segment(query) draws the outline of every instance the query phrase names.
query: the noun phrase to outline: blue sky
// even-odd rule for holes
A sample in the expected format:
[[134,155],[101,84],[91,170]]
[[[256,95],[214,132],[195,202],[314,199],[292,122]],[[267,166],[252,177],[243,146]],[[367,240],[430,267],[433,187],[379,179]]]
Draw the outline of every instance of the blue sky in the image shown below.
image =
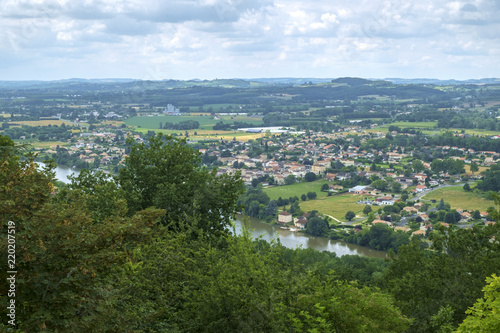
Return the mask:
[[164,0],[1,0],[0,5],[0,80],[88,78],[184,79],[280,77],[330,77],[355,76],[369,78],[401,77],[406,78],[469,79],[500,76],[500,0],[455,1],[433,0],[405,1],[352,0],[348,1],[328,0]]

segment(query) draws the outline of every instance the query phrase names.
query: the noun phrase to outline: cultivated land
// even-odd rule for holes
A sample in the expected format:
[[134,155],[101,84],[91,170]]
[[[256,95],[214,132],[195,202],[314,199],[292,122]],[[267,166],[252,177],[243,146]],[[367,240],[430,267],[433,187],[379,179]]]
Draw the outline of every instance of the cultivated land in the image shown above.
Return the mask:
[[16,125],[23,126],[21,125],[30,126],[42,126],[55,125],[59,126],[63,124],[71,126],[74,125],[70,122],[62,120],[55,119],[53,120],[48,120],[28,121],[17,121],[9,122],[10,126],[18,126]]
[[442,197],[446,203],[450,203],[452,209],[456,209],[458,208],[466,210],[473,210],[486,211],[490,207],[495,206],[493,200],[489,200],[482,198],[479,194],[472,192],[465,192],[460,185],[455,187],[448,187],[434,190],[421,198],[429,201],[433,199],[439,201]]

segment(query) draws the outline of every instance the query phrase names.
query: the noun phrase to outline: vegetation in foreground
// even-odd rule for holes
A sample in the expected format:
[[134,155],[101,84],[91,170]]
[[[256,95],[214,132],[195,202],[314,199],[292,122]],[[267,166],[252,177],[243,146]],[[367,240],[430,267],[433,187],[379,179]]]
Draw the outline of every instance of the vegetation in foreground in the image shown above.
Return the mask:
[[[2,135],[0,154],[0,191],[2,227],[1,253],[6,254],[7,221],[14,221],[16,226],[17,262],[16,318],[14,327],[6,325],[2,329],[43,332],[300,332],[410,332],[437,331],[444,328],[455,329],[465,319],[463,330],[494,320],[494,308],[499,301],[491,299],[497,277],[484,281],[500,268],[499,224],[470,230],[442,230],[431,252],[419,248],[417,242],[401,247],[400,254],[389,263],[379,260],[348,256],[337,258],[332,254],[300,249],[286,249],[278,244],[252,240],[247,231],[232,237],[226,214],[211,214],[218,209],[231,215],[235,213],[240,182],[228,176],[220,178],[200,167],[199,157],[180,140],[159,136],[142,145],[131,144],[133,151],[116,180],[98,172],[94,177],[85,171],[66,188],[55,190],[53,183],[53,164],[41,170],[36,167],[32,155],[21,158],[12,141]],[[206,203],[189,196],[189,190],[215,194]],[[1,316],[6,319],[7,298],[2,297]],[[474,304],[484,293],[488,300],[486,304]],[[164,168],[179,170],[180,176],[163,172]],[[484,309],[486,316],[478,318],[477,311]],[[132,171],[141,167],[148,172],[138,173]],[[2,284],[1,293],[6,296],[6,284]],[[473,305],[469,318],[464,312]],[[124,185],[130,188],[127,194],[123,189]]]

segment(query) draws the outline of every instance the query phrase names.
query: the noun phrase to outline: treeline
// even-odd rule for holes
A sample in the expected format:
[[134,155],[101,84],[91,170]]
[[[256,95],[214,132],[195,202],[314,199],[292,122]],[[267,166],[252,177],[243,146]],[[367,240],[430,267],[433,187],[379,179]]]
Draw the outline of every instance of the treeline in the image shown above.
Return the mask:
[[55,125],[41,126],[28,126],[24,125],[20,127],[9,127],[7,123],[7,126],[1,126],[4,130],[4,134],[8,136],[13,139],[19,139],[23,136],[27,139],[31,138],[35,138],[41,141],[60,140],[69,140],[74,135],[71,131],[72,127],[64,124],[60,126]]
[[192,120],[188,120],[186,121],[182,121],[178,123],[174,124],[169,122],[165,122],[164,124],[160,123],[159,126],[160,129],[177,130],[183,130],[198,129],[199,127],[199,122],[197,121]]
[[226,131],[235,130],[239,128],[249,128],[254,127],[254,125],[249,123],[242,122],[236,121],[232,123],[225,123],[222,121],[215,123],[217,124],[213,126],[213,130],[224,130]]

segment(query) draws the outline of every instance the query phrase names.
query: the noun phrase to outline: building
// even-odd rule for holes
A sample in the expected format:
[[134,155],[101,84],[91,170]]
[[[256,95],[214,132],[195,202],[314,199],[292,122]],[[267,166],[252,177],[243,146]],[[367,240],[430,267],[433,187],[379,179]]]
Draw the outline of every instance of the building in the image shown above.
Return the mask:
[[292,222],[293,218],[292,219],[292,214],[288,212],[284,211],[278,215],[278,223],[284,225],[284,224]]

